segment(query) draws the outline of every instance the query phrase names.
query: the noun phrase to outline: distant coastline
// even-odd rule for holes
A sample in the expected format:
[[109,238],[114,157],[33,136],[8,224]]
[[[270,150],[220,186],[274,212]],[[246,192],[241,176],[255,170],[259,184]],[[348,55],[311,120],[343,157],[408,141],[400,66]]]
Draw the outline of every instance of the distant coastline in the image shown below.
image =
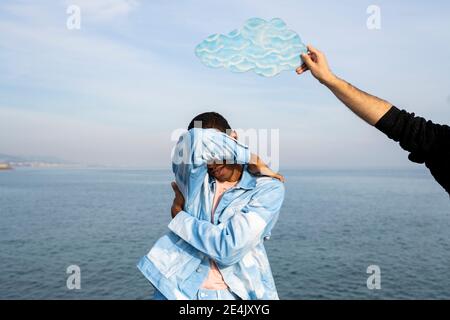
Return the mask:
[[30,156],[27,157],[23,156],[10,155],[4,154],[0,154],[0,170],[9,170],[17,168],[61,168],[82,167],[82,165],[59,159],[54,157]]

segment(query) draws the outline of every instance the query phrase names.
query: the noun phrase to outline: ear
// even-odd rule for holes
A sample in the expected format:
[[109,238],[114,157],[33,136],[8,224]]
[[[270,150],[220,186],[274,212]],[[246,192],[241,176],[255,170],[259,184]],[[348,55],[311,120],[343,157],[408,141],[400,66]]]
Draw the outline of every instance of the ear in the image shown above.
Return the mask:
[[232,130],[230,136],[235,139],[238,140],[238,136],[236,131],[234,130]]

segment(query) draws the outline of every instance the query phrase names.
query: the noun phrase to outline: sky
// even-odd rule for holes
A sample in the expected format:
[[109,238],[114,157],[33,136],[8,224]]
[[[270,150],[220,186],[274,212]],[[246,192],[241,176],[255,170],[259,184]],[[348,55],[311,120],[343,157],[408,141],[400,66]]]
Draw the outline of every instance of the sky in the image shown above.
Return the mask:
[[[325,53],[334,73],[358,87],[437,123],[450,123],[450,4],[446,1],[435,1],[432,5],[424,1],[221,1],[61,0],[17,1],[2,0],[0,4],[0,153],[25,156],[51,156],[79,163],[137,167],[169,168],[174,131],[185,127],[196,114],[207,111],[217,111],[226,117],[234,129],[278,130],[279,162],[281,169],[303,167],[326,168],[415,167],[407,161],[407,154],[394,142],[356,117],[308,73],[302,76],[286,71],[273,78],[264,78],[251,72],[240,74],[204,67],[194,53],[195,46],[208,36],[215,33],[227,33],[242,26],[246,20],[252,17],[283,19],[289,28],[297,32],[305,43],[313,45]],[[77,5],[81,10],[81,29],[67,29],[67,7]],[[380,29],[369,29],[366,23],[369,16],[367,9],[371,4],[380,7]]]

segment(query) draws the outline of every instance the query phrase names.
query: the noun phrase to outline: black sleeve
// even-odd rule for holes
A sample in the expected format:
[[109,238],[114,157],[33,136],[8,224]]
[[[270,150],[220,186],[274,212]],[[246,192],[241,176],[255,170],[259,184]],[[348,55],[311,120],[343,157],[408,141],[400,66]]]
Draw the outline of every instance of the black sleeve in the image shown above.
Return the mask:
[[409,113],[404,110],[400,110],[394,106],[376,123],[375,127],[384,133],[390,138],[398,142],[403,149],[410,152],[409,157],[411,161],[419,163],[425,163],[437,181],[450,193],[450,127],[446,125],[440,125],[416,116],[414,113]]

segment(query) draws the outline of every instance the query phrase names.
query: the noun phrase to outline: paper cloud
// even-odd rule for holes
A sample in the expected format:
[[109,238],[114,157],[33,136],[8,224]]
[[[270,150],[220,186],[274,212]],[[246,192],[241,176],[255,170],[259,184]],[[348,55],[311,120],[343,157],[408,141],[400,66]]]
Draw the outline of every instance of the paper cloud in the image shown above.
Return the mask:
[[234,30],[226,35],[218,34],[213,34],[200,43],[195,49],[195,53],[202,63],[209,67],[216,68],[226,68],[233,72],[244,72],[252,70],[261,76],[270,77],[274,76],[285,70],[294,70],[301,65],[302,62],[299,54],[307,52],[307,48],[302,42],[298,34],[293,31],[288,29],[284,21],[278,18],[268,21],[258,18],[251,18],[245,22],[244,26],[239,30]]

